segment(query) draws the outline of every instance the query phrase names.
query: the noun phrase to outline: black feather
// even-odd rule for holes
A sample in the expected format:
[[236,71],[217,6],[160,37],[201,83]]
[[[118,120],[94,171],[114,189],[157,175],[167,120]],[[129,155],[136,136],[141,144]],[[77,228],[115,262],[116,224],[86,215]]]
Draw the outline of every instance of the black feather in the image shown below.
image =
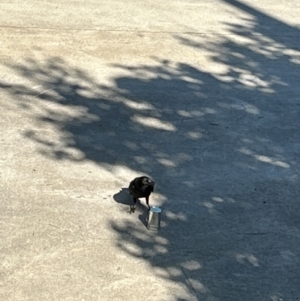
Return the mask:
[[136,203],[138,198],[146,198],[146,202],[148,206],[150,210],[149,199],[150,194],[154,191],[155,182],[149,178],[145,176],[141,176],[143,177],[138,177],[132,180],[129,185],[129,192],[133,197],[134,204],[130,208],[130,212],[134,212]]

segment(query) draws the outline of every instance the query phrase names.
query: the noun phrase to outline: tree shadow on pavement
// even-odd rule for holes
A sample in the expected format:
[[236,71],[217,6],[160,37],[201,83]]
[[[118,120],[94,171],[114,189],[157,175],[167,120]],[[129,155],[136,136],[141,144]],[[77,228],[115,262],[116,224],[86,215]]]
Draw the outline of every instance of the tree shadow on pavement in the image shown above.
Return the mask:
[[[153,58],[153,64],[135,66],[119,65],[113,66],[128,75],[116,77],[112,86],[100,84],[83,70],[68,66],[62,58],[53,58],[41,63],[31,59],[9,67],[31,83],[18,85],[1,82],[0,87],[19,99],[18,106],[36,117],[40,130],[36,128],[28,129],[23,135],[38,144],[38,152],[55,160],[68,160],[73,162],[92,161],[113,172],[114,166],[126,166],[132,170],[151,175],[159,184],[159,192],[164,198],[161,204],[163,209],[161,231],[154,235],[132,221],[111,221],[111,226],[118,236],[117,246],[128,255],[146,261],[156,275],[177,286],[170,294],[170,300],[295,300],[299,295],[298,282],[299,276],[299,230],[297,198],[299,194],[299,89],[297,85],[300,52],[294,38],[299,39],[299,30],[271,18],[237,1],[226,1],[251,14],[251,19],[245,26],[228,24],[228,35],[206,44],[196,35],[184,35],[175,37],[183,46],[210,51],[210,61],[223,65],[224,74],[213,74],[187,63]],[[283,28],[290,36],[273,35],[273,28]]]

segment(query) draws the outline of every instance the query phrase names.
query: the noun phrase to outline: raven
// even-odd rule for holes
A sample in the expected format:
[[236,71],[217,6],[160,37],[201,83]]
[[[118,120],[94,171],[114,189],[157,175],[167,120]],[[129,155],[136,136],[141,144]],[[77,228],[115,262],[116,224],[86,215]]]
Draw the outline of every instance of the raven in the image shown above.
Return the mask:
[[129,192],[133,197],[133,205],[130,206],[130,213],[135,211],[135,206],[138,198],[146,198],[146,202],[148,207],[148,211],[150,210],[149,199],[150,194],[154,191],[155,182],[149,178],[145,176],[141,176],[134,179],[130,182],[129,187]]

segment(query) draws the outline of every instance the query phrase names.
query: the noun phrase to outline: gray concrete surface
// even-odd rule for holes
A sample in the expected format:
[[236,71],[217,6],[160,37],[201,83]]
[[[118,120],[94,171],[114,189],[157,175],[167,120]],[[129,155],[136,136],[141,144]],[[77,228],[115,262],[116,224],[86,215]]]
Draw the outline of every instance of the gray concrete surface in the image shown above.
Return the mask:
[[[243,1],[229,0],[197,1],[193,0],[173,1],[52,1],[17,0],[0,2],[0,166],[1,216],[0,231],[1,243],[0,300],[121,300],[168,301],[198,300],[217,301],[291,301],[300,299],[300,214],[299,205],[300,141],[299,122],[300,96],[300,6],[299,1]],[[143,174],[151,176],[159,184],[150,202],[162,208],[162,228],[157,234],[145,228],[146,210],[144,199],[135,214],[128,213],[130,199],[123,190],[132,178]]]

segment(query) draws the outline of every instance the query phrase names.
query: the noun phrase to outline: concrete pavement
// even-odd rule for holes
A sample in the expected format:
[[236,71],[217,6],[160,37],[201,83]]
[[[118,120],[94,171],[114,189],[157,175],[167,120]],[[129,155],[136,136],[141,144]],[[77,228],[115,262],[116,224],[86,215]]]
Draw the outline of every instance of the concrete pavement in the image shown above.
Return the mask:
[[[1,220],[0,227],[1,247],[0,300],[144,300],[181,301],[185,300],[234,301],[287,301],[300,299],[299,278],[300,235],[299,208],[300,136],[299,132],[300,6],[296,0],[285,3],[270,1],[174,1],[157,3],[152,1],[31,1],[6,1],[0,4],[0,176]],[[146,230],[146,210],[144,199],[135,214],[128,214],[130,199],[124,191],[131,179],[146,173],[159,184],[150,202],[163,208],[162,227],[158,234]]]

